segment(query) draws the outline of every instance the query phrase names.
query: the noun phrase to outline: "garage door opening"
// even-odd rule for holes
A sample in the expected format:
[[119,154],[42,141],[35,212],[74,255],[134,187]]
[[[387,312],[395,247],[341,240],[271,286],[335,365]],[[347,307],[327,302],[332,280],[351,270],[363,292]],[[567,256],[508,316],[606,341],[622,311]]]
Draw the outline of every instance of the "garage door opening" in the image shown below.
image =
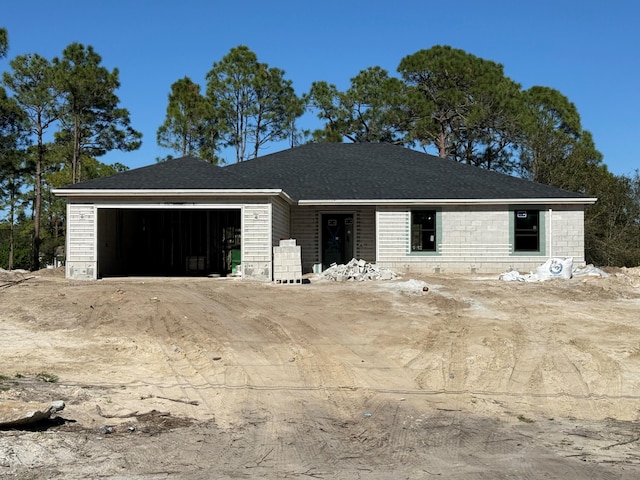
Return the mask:
[[98,276],[207,276],[212,274],[225,276],[239,271],[241,240],[241,209],[98,209]]

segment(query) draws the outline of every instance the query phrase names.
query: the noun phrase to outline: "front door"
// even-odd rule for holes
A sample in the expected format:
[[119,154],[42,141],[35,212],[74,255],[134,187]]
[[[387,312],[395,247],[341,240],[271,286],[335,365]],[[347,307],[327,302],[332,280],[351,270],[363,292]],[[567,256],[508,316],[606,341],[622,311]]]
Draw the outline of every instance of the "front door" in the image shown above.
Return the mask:
[[354,235],[353,214],[322,214],[322,260],[323,270],[329,267],[332,263],[341,264],[347,264],[353,257],[353,239]]

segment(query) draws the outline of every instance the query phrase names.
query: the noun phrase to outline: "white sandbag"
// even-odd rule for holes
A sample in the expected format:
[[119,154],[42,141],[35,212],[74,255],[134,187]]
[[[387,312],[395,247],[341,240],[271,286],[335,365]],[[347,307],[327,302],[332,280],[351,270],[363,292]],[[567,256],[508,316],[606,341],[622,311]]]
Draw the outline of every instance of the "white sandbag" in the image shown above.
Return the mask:
[[553,279],[569,279],[572,277],[573,263],[573,257],[568,257],[566,258],[552,258],[548,260],[543,264],[537,267],[536,272],[538,279],[542,281]]

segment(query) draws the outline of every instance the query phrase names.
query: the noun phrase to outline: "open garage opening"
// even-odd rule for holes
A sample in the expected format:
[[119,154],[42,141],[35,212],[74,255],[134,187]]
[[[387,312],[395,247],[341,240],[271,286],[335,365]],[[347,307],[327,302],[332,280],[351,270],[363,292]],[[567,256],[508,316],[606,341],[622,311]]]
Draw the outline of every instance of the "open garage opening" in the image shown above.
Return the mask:
[[154,209],[102,208],[98,211],[98,277],[121,276],[201,276],[216,275],[225,276],[239,272],[241,257],[241,209]]

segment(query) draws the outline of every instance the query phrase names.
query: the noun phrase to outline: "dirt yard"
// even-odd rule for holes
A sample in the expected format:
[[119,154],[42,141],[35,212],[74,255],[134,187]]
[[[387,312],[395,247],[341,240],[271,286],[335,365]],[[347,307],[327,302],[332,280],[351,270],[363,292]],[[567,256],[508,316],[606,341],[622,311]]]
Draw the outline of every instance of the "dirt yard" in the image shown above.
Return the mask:
[[[0,431],[0,478],[31,479],[139,478],[150,479],[274,478],[363,479],[640,479],[640,269],[613,270],[608,278],[578,278],[537,283],[503,282],[496,278],[461,276],[408,277],[387,281],[349,282],[314,281],[303,285],[276,285],[229,279],[110,279],[84,283],[65,280],[61,271],[47,270],[27,275],[22,283],[0,278],[0,402],[64,400],[66,408],[46,426]],[[418,281],[424,281],[430,290],[424,293]]]

